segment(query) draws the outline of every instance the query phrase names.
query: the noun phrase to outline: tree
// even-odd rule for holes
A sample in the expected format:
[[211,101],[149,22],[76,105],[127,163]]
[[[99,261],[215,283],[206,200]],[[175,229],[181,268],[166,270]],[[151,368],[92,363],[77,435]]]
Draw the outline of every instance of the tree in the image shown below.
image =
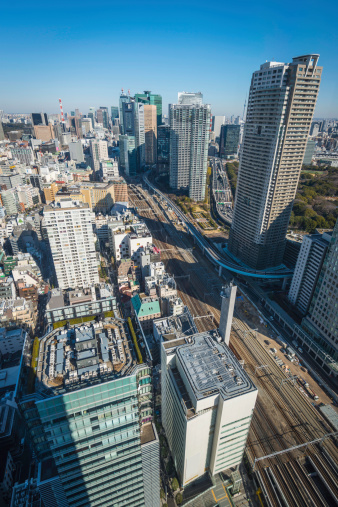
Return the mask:
[[179,490],[179,485],[178,481],[176,477],[175,476],[172,480],[171,485],[173,490],[176,491],[178,488]]
[[166,467],[166,471],[168,475],[171,475],[173,471],[173,469],[174,469],[172,460],[170,459],[171,460],[167,463]]
[[181,493],[178,493],[175,498],[176,503],[177,505],[181,505],[183,501],[183,497]]
[[161,499],[165,499],[165,493],[163,489],[161,487],[160,492],[160,497]]
[[164,460],[168,455],[168,449],[164,446],[162,446],[161,449],[161,455]]

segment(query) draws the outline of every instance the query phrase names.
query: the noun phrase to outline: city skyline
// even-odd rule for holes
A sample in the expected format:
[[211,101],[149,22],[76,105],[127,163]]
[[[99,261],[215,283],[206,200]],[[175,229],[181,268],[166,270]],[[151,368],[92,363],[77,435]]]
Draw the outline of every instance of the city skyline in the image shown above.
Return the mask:
[[[205,103],[211,105],[213,114],[238,115],[242,113],[252,70],[267,59],[286,63],[293,56],[313,51],[321,55],[321,63],[326,70],[323,76],[322,91],[314,117],[337,117],[337,69],[334,52],[336,35],[326,32],[325,8],[316,11],[316,30],[308,30],[313,20],[313,10],[303,2],[293,7],[293,16],[289,17],[289,5],[274,6],[261,2],[257,8],[245,2],[242,9],[232,6],[218,5],[206,8],[199,3],[179,5],[179,17],[174,3],[169,10],[163,3],[160,9],[153,9],[153,2],[132,21],[126,19],[123,6],[109,6],[102,1],[94,11],[89,4],[73,2],[71,6],[33,7],[20,2],[14,12],[11,6],[5,6],[1,27],[4,40],[11,40],[10,47],[4,53],[3,68],[11,75],[17,75],[19,57],[21,78],[11,80],[11,87],[5,79],[0,84],[1,100],[0,109],[14,113],[28,110],[58,113],[58,97],[62,98],[65,112],[78,107],[86,115],[90,106],[117,105],[120,90],[131,88],[133,94],[148,89],[163,96],[163,110],[166,114],[168,104],[174,102],[179,90],[202,91]],[[137,53],[130,64],[126,51],[137,47]],[[102,30],[87,31],[89,21],[94,26],[102,26]],[[207,27],[208,33],[201,44],[201,35]],[[331,16],[335,16],[336,6],[330,6]],[[23,47],[30,58],[22,58]],[[12,30],[13,23],[16,29],[14,41]],[[30,37],[31,32],[40,35],[34,38]],[[108,19],[118,21],[109,24]],[[132,1],[130,10],[135,6]]]

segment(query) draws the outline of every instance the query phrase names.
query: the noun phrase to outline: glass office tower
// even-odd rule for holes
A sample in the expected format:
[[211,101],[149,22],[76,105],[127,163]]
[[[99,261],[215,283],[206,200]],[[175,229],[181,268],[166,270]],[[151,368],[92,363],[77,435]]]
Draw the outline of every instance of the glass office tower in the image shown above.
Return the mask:
[[154,94],[149,91],[144,91],[144,93],[143,94],[139,93],[135,94],[135,101],[137,102],[141,102],[144,104],[156,105],[157,115],[157,126],[162,125],[162,96],[158,94]]
[[233,125],[229,124],[227,125],[222,125],[220,132],[220,140],[219,149],[220,157],[226,159],[231,157],[237,155],[239,143],[240,131],[240,125]]
[[[127,340],[121,337],[113,356],[109,355],[114,348],[114,340],[104,328],[96,329],[95,325],[72,330],[54,331],[40,342],[40,359],[38,367],[41,372],[41,386],[35,394],[22,399],[21,404],[38,459],[41,463],[38,480],[43,501],[52,499],[55,506],[68,505],[73,507],[98,506],[158,507],[160,501],[159,492],[159,442],[152,420],[152,386],[151,369],[145,364],[136,364],[132,357]],[[51,460],[55,469],[54,477],[46,477]]]

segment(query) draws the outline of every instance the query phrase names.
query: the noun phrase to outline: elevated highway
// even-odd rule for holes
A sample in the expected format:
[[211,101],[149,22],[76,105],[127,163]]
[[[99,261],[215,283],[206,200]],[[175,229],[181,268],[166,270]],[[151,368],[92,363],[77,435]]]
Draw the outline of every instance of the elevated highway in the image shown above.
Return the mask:
[[221,277],[222,269],[244,276],[256,278],[273,279],[280,279],[292,277],[293,271],[285,268],[279,270],[275,269],[261,271],[259,270],[254,270],[236,263],[232,260],[227,258],[218,251],[215,246],[210,243],[196,228],[192,223],[175,204],[164,194],[156,188],[156,186],[151,183],[146,175],[144,175],[143,180],[146,185],[149,188],[163,199],[175,212],[185,226],[188,232],[193,236],[195,243],[197,243],[205,256],[207,256],[212,263],[219,268],[219,274]]

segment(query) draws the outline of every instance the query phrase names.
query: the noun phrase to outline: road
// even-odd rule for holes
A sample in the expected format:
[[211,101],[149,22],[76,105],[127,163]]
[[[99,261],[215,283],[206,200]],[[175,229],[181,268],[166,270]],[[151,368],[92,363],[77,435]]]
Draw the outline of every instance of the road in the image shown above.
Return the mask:
[[172,208],[185,226],[188,231],[194,238],[201,248],[203,252],[213,264],[222,269],[223,268],[234,273],[245,276],[257,278],[280,279],[290,277],[292,274],[292,270],[284,269],[279,272],[275,270],[261,271],[255,270],[238,265],[233,261],[220,254],[213,244],[208,241],[195,227],[187,216],[166,196],[161,192],[151,183],[145,174],[144,179],[145,184]]

